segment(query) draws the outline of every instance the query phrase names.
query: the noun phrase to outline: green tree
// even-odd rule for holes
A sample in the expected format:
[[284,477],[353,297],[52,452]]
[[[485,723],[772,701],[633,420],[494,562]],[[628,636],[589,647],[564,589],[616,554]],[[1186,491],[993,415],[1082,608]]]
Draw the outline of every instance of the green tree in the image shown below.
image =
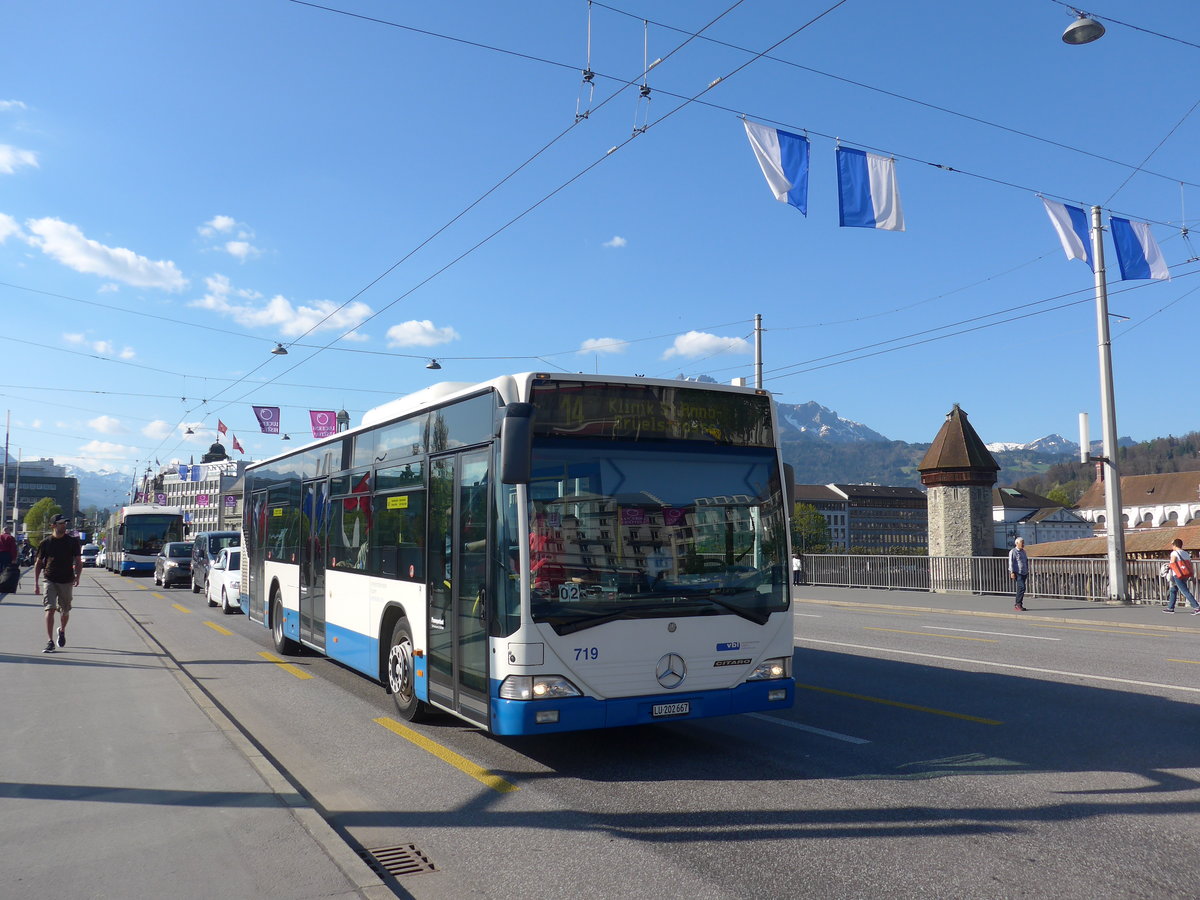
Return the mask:
[[830,537],[827,520],[813,504],[795,503],[791,523],[793,551],[799,553],[822,553],[828,551]]
[[35,547],[39,545],[44,535],[48,533],[50,529],[49,522],[52,517],[62,512],[61,508],[52,498],[46,497],[36,502],[27,513],[24,520],[25,530],[31,544]]
[[1061,485],[1057,485],[1046,494],[1047,499],[1051,500],[1065,508],[1070,508],[1073,503],[1066,489]]

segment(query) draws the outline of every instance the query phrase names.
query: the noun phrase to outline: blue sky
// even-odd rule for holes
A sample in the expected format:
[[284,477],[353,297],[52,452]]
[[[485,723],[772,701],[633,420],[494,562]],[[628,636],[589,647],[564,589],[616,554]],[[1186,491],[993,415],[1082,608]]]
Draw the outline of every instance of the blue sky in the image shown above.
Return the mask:
[[[1075,438],[1078,411],[1090,411],[1099,438],[1099,390],[1092,278],[1085,264],[1065,259],[1036,193],[1151,222],[1174,280],[1122,283],[1108,242],[1114,345],[1118,430],[1139,440],[1200,428],[1189,396],[1200,267],[1179,222],[1200,218],[1197,92],[1191,84],[1200,49],[1146,32],[1191,39],[1200,34],[1200,6],[1102,0],[1108,34],[1095,44],[1070,48],[1058,38],[1073,14],[1054,0],[1003,3],[617,0],[592,7],[590,65],[597,74],[591,114],[575,125],[588,43],[585,1],[413,3],[365,0],[331,5],[353,16],[285,0],[46,2],[8,9],[0,95],[0,284],[6,310],[0,397],[11,414],[10,451],[130,471],[204,452],[222,419],[254,459],[279,451],[280,437],[259,434],[250,404],[278,405],[294,441],[309,437],[307,409],[348,409],[355,424],[367,408],[441,380],[478,381],[506,372],[540,370],[732,377],[752,375],[753,314],[763,314],[765,384],[783,402],[817,401],[894,439],[930,441],[956,401],[986,441],[1026,441],[1054,431]],[[906,232],[838,227],[834,141],[896,157]],[[808,218],[772,198],[737,116],[809,134],[813,149]],[[665,60],[649,72],[650,102],[637,99],[645,58]],[[816,18],[764,58],[753,57]]]

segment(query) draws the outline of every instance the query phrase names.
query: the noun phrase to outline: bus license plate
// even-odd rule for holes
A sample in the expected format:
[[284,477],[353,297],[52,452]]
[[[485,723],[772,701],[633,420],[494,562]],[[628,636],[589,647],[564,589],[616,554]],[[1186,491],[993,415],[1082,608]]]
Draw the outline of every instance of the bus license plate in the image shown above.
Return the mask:
[[684,701],[682,702],[677,702],[658,704],[652,706],[652,717],[663,717],[685,715],[690,713],[690,701]]

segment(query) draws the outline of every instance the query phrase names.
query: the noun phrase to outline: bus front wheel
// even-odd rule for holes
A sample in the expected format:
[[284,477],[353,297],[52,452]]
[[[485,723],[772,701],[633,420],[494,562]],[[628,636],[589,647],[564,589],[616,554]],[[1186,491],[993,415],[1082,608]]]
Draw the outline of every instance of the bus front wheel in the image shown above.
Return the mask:
[[401,618],[394,627],[387,662],[387,684],[400,716],[409,722],[418,722],[427,718],[428,710],[425,704],[417,698],[415,690],[415,667],[414,648],[411,630],[406,618]]
[[275,649],[282,654],[289,655],[297,653],[299,648],[295,642],[284,635],[284,620],[282,606],[278,593],[273,593],[270,608],[272,633]]

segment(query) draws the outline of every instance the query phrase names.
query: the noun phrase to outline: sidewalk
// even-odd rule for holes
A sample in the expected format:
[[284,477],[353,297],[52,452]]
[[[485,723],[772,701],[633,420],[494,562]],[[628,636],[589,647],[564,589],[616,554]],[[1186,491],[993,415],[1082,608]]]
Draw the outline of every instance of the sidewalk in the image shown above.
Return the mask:
[[6,739],[0,746],[0,876],[5,898],[82,897],[260,898],[382,898],[395,896],[256,749],[99,586],[85,570],[68,624],[66,648],[42,654],[46,639],[41,599],[33,594],[32,570],[25,571],[18,593],[0,595],[0,659],[4,688],[1,706]]
[[862,588],[849,588],[800,585],[792,588],[797,608],[807,604],[896,609],[957,615],[1028,619],[1083,625],[1195,633],[1200,635],[1200,616],[1194,616],[1181,597],[1173,615],[1163,614],[1164,607],[1157,604],[1130,605],[1039,597],[1027,594],[1024,602],[1026,612],[1014,611],[1012,595],[986,595]]

